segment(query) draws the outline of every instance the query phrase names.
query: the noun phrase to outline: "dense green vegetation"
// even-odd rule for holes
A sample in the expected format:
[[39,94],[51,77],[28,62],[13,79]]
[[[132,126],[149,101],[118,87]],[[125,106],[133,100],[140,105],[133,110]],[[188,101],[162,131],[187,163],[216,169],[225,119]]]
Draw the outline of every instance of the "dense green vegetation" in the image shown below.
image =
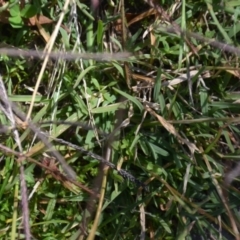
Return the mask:
[[[239,59],[240,1],[191,0],[173,1],[125,1],[125,8],[122,0],[104,1],[56,1],[36,0],[28,2],[0,1],[0,72],[9,98],[13,103],[14,121],[4,112],[6,105],[1,88],[1,111],[0,202],[0,239],[27,239],[23,215],[28,208],[31,239],[131,239],[240,239],[239,228],[240,224],[239,207],[240,197],[239,184],[237,178],[240,173],[238,162],[239,157],[239,112],[240,85]],[[24,206],[24,189],[21,171],[23,167],[27,188],[28,206]],[[48,59],[48,55],[41,56],[43,49],[47,52],[67,52],[67,54]],[[98,163],[101,158],[116,165],[115,170]],[[14,120],[20,137],[15,135]],[[72,174],[71,168],[77,174],[75,179]],[[62,154],[60,160],[55,150]],[[44,132],[44,136],[39,132],[38,127]]]

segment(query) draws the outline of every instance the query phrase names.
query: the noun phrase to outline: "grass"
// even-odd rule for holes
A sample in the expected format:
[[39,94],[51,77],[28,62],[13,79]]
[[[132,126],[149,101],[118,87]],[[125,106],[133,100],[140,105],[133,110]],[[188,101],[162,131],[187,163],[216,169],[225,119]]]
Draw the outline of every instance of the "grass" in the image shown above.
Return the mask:
[[[236,1],[203,1],[159,1],[155,3],[149,0],[138,2],[125,0],[125,7],[121,8],[122,1],[107,1],[101,4],[99,9],[91,8],[86,1],[62,1],[52,2],[40,0],[24,7],[13,1],[0,10],[2,14],[11,14],[6,22],[0,16],[0,64],[2,80],[0,84],[1,100],[1,142],[0,183],[0,239],[156,239],[239,239],[239,144],[239,51],[238,47],[240,2]],[[29,18],[33,24],[29,26]],[[8,99],[4,93],[5,88]]]

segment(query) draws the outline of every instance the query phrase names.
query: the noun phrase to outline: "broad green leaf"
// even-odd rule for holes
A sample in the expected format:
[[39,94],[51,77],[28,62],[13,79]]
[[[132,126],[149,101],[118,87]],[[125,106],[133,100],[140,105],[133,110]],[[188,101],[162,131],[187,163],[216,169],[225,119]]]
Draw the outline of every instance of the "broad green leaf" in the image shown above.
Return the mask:
[[17,15],[20,19],[21,18],[20,15],[20,8],[19,4],[16,4],[10,8],[9,12],[12,18],[13,17],[17,17]]
[[21,16],[25,18],[30,18],[36,15],[37,13],[37,9],[34,5],[28,4],[27,3],[21,11]]
[[23,22],[21,17],[18,15],[17,15],[13,17],[9,17],[9,22],[13,28],[21,28],[23,26]]

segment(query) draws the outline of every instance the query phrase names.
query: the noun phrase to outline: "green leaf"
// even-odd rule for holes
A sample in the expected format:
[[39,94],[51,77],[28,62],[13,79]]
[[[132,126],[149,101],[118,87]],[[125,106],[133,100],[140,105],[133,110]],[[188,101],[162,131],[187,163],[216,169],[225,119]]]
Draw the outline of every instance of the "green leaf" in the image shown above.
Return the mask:
[[124,72],[122,66],[118,63],[112,62],[112,63],[114,66],[118,71],[121,75],[123,78],[124,76]]
[[154,92],[153,96],[154,94],[154,102],[158,102],[161,86],[161,77],[162,71],[160,67],[159,68],[157,72],[157,76],[155,80]]
[[68,34],[66,30],[62,28],[59,29],[61,34],[63,43],[66,48],[69,49],[70,47]]
[[159,219],[159,222],[163,227],[166,231],[166,232],[171,233],[171,231],[172,233],[171,228],[168,223],[163,220],[164,219]]
[[117,182],[122,183],[124,180],[122,176],[121,176],[114,170],[111,174],[112,178]]
[[204,115],[208,115],[208,94],[206,90],[202,88],[200,91],[199,96],[200,94],[200,100],[202,111]]
[[100,90],[100,86],[99,83],[96,78],[92,78],[91,80],[95,87],[99,90]]
[[[32,96],[30,95],[10,95],[9,98],[11,101],[18,102],[31,102],[32,98]],[[49,100],[48,101],[45,97],[37,95],[38,96],[35,96],[34,102],[39,102],[43,103],[43,102],[47,103]]]
[[102,40],[104,32],[103,23],[100,19],[98,22],[97,35],[97,41],[98,51],[102,52],[103,48],[103,42]]
[[229,132],[224,130],[223,129],[223,134],[227,143],[228,147],[231,151],[233,154],[234,152],[234,148],[231,141],[229,136]]
[[83,70],[78,77],[73,87],[74,88],[75,88],[79,85],[80,81],[84,78],[87,73],[96,68],[96,66],[89,66],[89,67]]
[[157,154],[164,156],[168,156],[169,154],[168,152],[154,144],[150,142],[147,142],[152,151],[152,152],[156,159],[157,159]]
[[51,199],[49,200],[46,212],[46,215],[44,216],[44,220],[48,220],[52,219],[52,217],[54,213],[54,209],[56,205],[56,197],[55,199]]
[[37,13],[37,9],[34,5],[28,4],[26,4],[23,9],[22,9],[20,14],[21,14],[22,17],[26,18],[30,18],[36,15]]
[[130,95],[120,90],[113,87],[114,91],[118,92],[119,94],[125,97],[136,105],[140,110],[141,112],[143,109],[143,107],[141,103],[134,97],[133,97]]
[[139,145],[141,149],[145,155],[148,155],[148,151],[149,149],[148,148],[145,140],[139,140]]
[[9,12],[12,17],[14,17],[19,16],[20,18],[20,8],[19,4],[15,4],[14,6],[10,8]]
[[141,137],[140,135],[136,135],[133,141],[132,142],[131,146],[130,147],[130,151],[132,151],[135,146],[138,142]]
[[124,103],[115,103],[117,104],[113,104],[102,107],[98,107],[94,109],[93,108],[91,112],[94,113],[102,113],[109,112],[113,112],[117,110],[121,107],[124,106]]
[[14,28],[22,28],[23,27],[23,23],[22,19],[18,14],[17,16],[11,17],[9,17],[9,21],[10,25]]
[[157,165],[150,162],[149,162],[146,167],[147,170],[150,171],[154,172],[156,174],[161,175],[162,173],[163,172],[161,167]]

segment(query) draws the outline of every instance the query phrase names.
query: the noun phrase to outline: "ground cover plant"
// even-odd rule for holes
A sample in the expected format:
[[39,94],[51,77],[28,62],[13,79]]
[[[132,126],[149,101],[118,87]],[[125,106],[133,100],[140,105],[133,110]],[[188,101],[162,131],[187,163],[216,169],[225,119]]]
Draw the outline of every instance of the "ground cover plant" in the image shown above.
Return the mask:
[[187,239],[240,239],[239,228],[239,200],[240,196],[238,179],[240,175],[239,152],[239,59],[240,1],[191,0],[173,1],[156,0],[126,1],[122,0],[104,1],[50,1],[40,0],[26,1],[0,1],[0,120],[0,150],[0,233],[1,239]]

